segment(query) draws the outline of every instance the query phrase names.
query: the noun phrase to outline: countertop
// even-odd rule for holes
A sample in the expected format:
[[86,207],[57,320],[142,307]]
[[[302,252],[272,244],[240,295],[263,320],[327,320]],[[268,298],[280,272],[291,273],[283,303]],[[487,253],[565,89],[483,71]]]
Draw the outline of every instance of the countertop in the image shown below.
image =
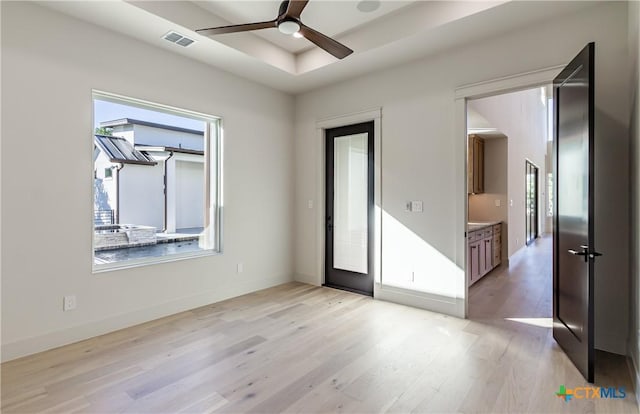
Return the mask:
[[471,222],[467,223],[467,231],[470,231],[469,232],[478,230],[501,223],[501,221],[492,221],[490,222]]

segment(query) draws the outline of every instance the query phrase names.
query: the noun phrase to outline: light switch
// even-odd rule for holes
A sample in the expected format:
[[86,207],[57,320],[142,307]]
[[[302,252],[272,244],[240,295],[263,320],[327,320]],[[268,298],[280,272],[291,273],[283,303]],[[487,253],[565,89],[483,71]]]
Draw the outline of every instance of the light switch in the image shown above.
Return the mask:
[[495,201],[495,205],[496,207],[500,207],[501,203],[500,199],[496,199]]
[[411,212],[412,210],[412,202],[408,201],[410,202],[406,202],[405,207],[405,212]]
[[513,201],[511,198],[509,205],[510,203],[510,207],[513,207]]
[[423,202],[418,200],[419,201],[412,201],[411,204],[411,211],[416,212],[423,212]]

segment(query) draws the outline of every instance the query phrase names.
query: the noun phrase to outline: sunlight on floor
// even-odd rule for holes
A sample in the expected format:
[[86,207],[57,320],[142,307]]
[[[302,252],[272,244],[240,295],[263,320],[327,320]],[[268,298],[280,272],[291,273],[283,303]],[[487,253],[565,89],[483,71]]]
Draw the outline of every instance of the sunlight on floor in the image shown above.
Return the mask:
[[522,323],[530,325],[535,326],[546,328],[552,328],[553,324],[552,318],[505,318],[505,320]]

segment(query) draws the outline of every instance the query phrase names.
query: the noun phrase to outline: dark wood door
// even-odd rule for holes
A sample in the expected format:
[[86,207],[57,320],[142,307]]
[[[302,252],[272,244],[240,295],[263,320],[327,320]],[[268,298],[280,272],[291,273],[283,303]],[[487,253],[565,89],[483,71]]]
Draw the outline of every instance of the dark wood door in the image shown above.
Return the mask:
[[553,272],[553,337],[589,382],[594,381],[594,259],[599,254],[594,251],[594,227],[594,43],[589,43],[554,80],[555,120],[554,164],[557,184],[555,188],[555,215]]
[[374,175],[374,134],[374,122],[363,123],[326,130],[326,182],[325,285],[373,296]]

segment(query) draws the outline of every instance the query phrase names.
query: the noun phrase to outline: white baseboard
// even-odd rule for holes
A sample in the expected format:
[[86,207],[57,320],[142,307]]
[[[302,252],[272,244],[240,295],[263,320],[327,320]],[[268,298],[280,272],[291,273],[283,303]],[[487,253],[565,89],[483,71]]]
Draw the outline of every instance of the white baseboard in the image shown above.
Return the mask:
[[320,286],[321,284],[322,283],[318,283],[317,277],[312,275],[296,274],[295,274],[293,278],[293,280],[299,282],[308,284],[316,286]]
[[376,283],[374,287],[374,298],[387,301],[423,309],[449,315],[460,318],[464,318],[464,299],[460,298],[453,298],[413,291],[400,288],[385,286]]
[[185,311],[256,291],[289,282],[292,278],[279,277],[262,281],[261,286],[251,289],[246,289],[233,292],[228,291],[224,292],[212,291],[181,298],[150,307],[123,314],[111,316],[107,318],[60,330],[3,344],[1,350],[1,361],[4,362],[94,337]]

